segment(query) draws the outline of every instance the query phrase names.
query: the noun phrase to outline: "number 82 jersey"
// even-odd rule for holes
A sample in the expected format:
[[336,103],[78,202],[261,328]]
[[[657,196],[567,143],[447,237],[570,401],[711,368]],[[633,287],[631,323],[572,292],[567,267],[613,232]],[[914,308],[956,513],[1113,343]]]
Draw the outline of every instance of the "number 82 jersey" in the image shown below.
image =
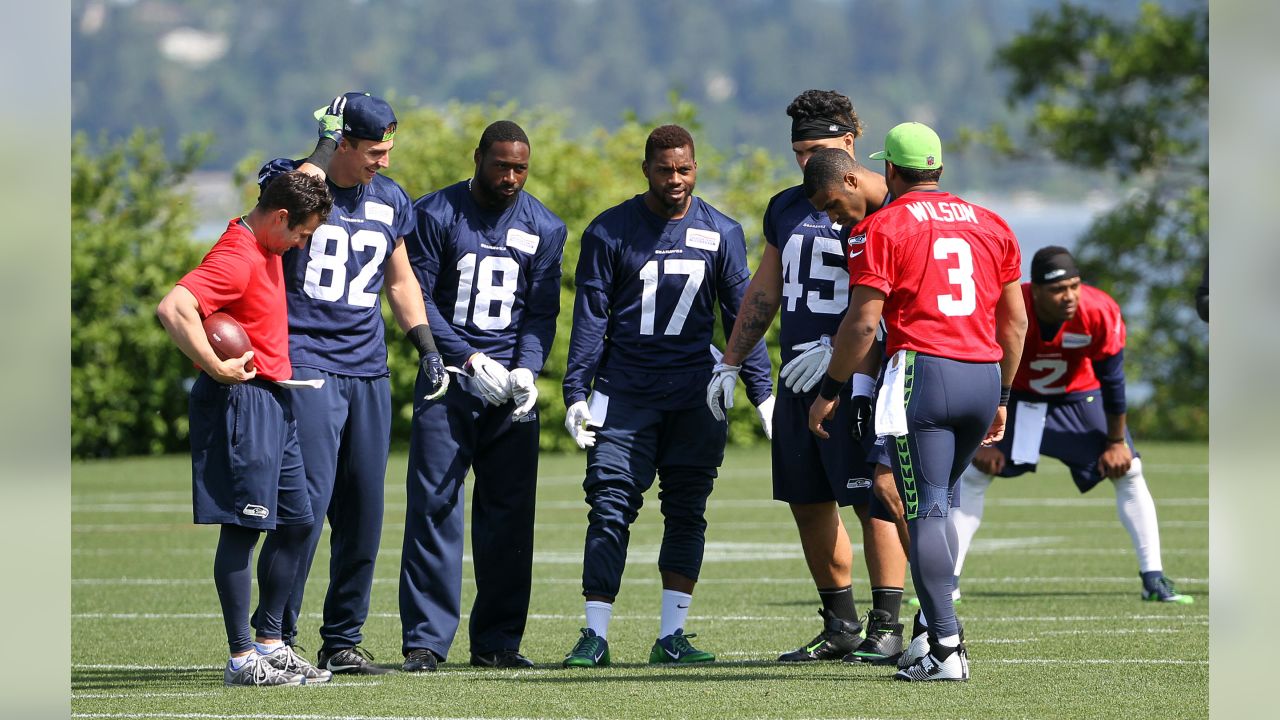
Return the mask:
[[[304,248],[288,250],[283,257],[290,335],[290,356],[293,366],[309,367],[340,375],[360,377],[378,377],[388,374],[380,299],[385,265],[400,238],[412,233],[415,220],[407,193],[393,180],[377,174],[370,183],[343,188],[327,182],[334,207]],[[302,161],[280,158],[265,164],[259,173],[259,186],[263,186],[278,174],[295,170]]]

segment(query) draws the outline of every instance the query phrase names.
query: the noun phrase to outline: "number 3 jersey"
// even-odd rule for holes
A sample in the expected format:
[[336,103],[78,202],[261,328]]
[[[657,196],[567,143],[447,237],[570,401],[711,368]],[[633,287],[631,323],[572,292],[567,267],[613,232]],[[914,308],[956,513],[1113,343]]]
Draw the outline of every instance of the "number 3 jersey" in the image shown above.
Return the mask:
[[442,356],[451,365],[462,366],[473,353],[480,352],[510,369],[522,367],[539,374],[554,341],[560,297],[561,260],[566,236],[566,225],[531,194],[521,191],[512,205],[501,212],[483,210],[474,200],[466,180],[419,198],[413,205],[418,227],[406,240],[407,251],[425,293],[431,328]]
[[[599,215],[584,232],[576,274],[578,288],[564,389],[566,404],[585,399],[593,378],[598,391],[607,385],[607,392],[631,396],[650,406],[675,409],[701,404],[713,361],[709,348],[713,337],[716,305],[718,301],[727,335],[735,320],[749,276],[744,235],[740,225],[695,196],[683,218],[674,221],[659,216],[648,209],[641,194]],[[742,374],[750,399],[757,404],[771,393],[769,360],[761,342],[744,363]]]
[[886,293],[883,315],[887,331],[886,355],[903,349],[966,362],[995,362],[1003,356],[996,339],[995,307],[1005,285],[1021,278],[1021,253],[1015,236],[1004,220],[989,210],[942,191],[917,190],[904,195],[858,224],[852,231],[848,245],[850,285],[866,285]]
[[1041,324],[1034,311],[1030,284],[1022,284],[1023,299],[1026,305],[1029,323],[1021,361],[1012,386],[1016,392],[1054,396],[1098,389],[1101,384],[1094,371],[1093,362],[1117,355],[1125,348],[1126,328],[1118,305],[1107,293],[1090,286],[1081,284],[1077,311],[1073,317],[1061,325],[1050,340],[1042,339]]
[[[345,376],[376,377],[388,374],[380,296],[384,278],[384,268],[399,239],[409,234],[415,223],[408,195],[394,180],[377,174],[370,183],[343,189],[327,182],[334,205],[325,223],[316,230],[306,247],[290,250],[283,255],[290,330],[290,355],[293,364]],[[263,186],[278,174],[295,170],[303,161],[280,158],[268,162],[259,172],[259,186]]]

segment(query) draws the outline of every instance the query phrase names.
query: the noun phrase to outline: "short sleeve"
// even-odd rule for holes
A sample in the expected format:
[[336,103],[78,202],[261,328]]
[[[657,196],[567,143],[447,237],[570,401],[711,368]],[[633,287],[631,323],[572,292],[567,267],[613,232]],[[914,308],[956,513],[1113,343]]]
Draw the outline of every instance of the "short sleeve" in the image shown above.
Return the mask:
[[763,233],[765,241],[770,245],[781,250],[781,246],[776,234],[776,223],[774,217],[778,203],[779,194],[769,200],[763,219]]
[[1014,282],[1019,282],[1021,278],[1021,269],[1022,261],[1020,247],[1015,235],[1009,230],[1006,235],[1006,247],[1000,270],[1000,280],[1002,286]]
[[1098,358],[1111,357],[1123,350],[1125,346],[1127,331],[1119,306],[1110,296],[1098,291],[1095,295],[1099,301],[1097,311],[1097,322],[1099,326],[1093,333],[1096,350],[1094,357]]
[[875,224],[861,229],[855,228],[847,244],[850,285],[864,285],[881,291],[887,296],[893,288],[893,279],[891,263],[892,257],[890,239],[885,235],[877,231]]
[[233,242],[219,240],[198,266],[189,272],[177,283],[190,291],[198,300],[201,317],[206,317],[238,299],[244,294],[250,280],[252,269],[252,260]]
[[393,229],[395,238],[405,238],[414,232],[417,224],[416,213],[407,195],[398,188],[395,207],[395,225]]

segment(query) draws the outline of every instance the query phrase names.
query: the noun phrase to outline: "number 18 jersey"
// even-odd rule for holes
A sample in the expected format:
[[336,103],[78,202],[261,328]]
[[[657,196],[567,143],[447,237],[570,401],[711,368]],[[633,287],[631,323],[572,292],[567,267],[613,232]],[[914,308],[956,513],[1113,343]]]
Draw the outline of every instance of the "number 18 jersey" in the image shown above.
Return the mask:
[[954,360],[970,362],[997,362],[1003,354],[996,340],[995,307],[1005,285],[1020,278],[1021,254],[1016,238],[1004,220],[991,211],[943,191],[916,191],[907,193],[854,227],[848,246],[850,283],[879,289],[887,295],[883,311],[887,332],[887,354],[905,349]]
[[[385,265],[398,240],[414,230],[414,217],[407,193],[393,180],[377,174],[370,183],[342,189],[331,182],[327,184],[334,204],[328,218],[315,232],[305,247],[292,249],[283,255],[290,334],[290,356],[294,366],[315,368],[332,374],[359,377],[377,377],[389,374],[380,299]],[[268,163],[259,171],[259,183],[262,187],[279,173],[294,171],[302,161],[279,158]]]

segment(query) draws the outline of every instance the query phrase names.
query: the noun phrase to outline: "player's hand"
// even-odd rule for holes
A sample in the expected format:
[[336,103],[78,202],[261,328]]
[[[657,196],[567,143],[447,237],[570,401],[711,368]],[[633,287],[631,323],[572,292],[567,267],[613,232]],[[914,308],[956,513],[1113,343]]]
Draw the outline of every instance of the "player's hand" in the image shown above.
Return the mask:
[[872,397],[856,395],[851,398],[851,435],[853,439],[859,441],[874,431],[873,425],[874,419]]
[[347,99],[344,93],[334,98],[330,105],[316,109],[312,115],[318,122],[318,138],[330,138],[336,143],[340,143],[343,124],[343,113]]
[[595,446],[595,433],[588,428],[588,424],[593,420],[588,405],[585,401],[577,401],[568,407],[566,414],[565,427],[580,449],[585,449]]
[[830,437],[822,424],[826,420],[832,417],[839,403],[839,397],[828,400],[820,396],[814,400],[809,411],[808,426],[812,433],[824,440]]
[[891,468],[877,463],[873,472],[873,491],[877,498],[887,511],[894,522],[897,529],[900,541],[905,552],[910,553],[910,537],[905,516],[905,507]]
[[450,378],[440,354],[436,352],[428,352],[420,355],[420,367],[429,385],[429,392],[425,396],[425,400],[435,400],[441,397],[447,392],[450,382]]
[[981,444],[984,446],[989,446],[999,441],[1003,438],[1005,431],[1007,412],[1007,408],[1003,406],[999,406],[988,430]]
[[780,379],[789,389],[798,394],[808,392],[819,382],[825,373],[830,362],[832,351],[831,338],[824,334],[818,340],[794,345],[792,349],[802,352],[781,368]]
[[756,407],[766,439],[772,439],[773,429],[773,416],[775,401],[774,395],[769,395]]
[[500,405],[510,398],[508,383],[509,373],[506,368],[482,353],[475,353],[467,361],[466,368],[474,381],[484,402],[495,406]]
[[975,453],[972,463],[975,468],[984,473],[991,475],[998,475],[1005,467],[1007,460],[1003,452],[994,447],[979,447]]
[[717,420],[722,421],[726,419],[726,410],[733,407],[734,401],[734,392],[741,366],[728,365],[718,361],[713,370],[713,375],[708,385],[706,399],[707,405],[712,414]]
[[1098,470],[1109,479],[1116,479],[1122,477],[1129,472],[1133,458],[1132,453],[1127,442],[1109,444],[1100,457],[1098,463]]
[[219,383],[228,385],[241,383],[254,378],[257,374],[256,368],[252,362],[254,351],[249,350],[242,356],[221,361],[207,369],[210,376]]
[[516,422],[523,422],[531,420],[536,416],[530,414],[536,403],[538,393],[533,372],[525,368],[516,368],[509,373],[508,380],[508,390],[516,405],[512,413],[512,419]]

